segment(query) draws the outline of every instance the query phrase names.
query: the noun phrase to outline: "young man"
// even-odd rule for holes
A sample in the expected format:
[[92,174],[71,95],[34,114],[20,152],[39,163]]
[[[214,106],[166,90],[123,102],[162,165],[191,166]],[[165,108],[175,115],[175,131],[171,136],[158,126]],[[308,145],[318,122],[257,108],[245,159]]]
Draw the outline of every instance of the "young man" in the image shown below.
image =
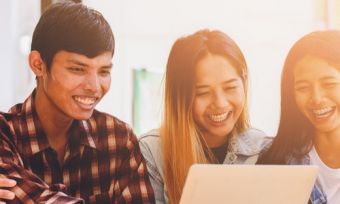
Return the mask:
[[[112,116],[95,110],[95,106],[109,90],[111,79],[110,75],[114,50],[114,38],[109,25],[100,13],[81,4],[69,3],[61,3],[52,5],[41,17],[33,33],[31,52],[29,56],[29,64],[37,79],[37,86],[24,103],[15,105],[8,113],[0,113],[0,171],[1,177],[9,178],[15,180],[17,184],[3,182],[0,186],[14,186],[1,189],[2,198],[7,202],[36,203],[44,202],[49,203],[123,203],[154,203],[154,196],[147,173],[145,162],[142,156],[135,136],[127,124]],[[10,191],[15,195],[13,200],[4,199],[11,198]]]

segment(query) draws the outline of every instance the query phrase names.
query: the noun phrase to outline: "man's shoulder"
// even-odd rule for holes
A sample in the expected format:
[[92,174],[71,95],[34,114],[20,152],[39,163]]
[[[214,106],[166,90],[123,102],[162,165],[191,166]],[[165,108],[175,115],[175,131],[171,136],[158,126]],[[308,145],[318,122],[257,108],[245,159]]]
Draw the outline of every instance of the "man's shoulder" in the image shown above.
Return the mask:
[[108,113],[97,111],[99,110],[94,110],[93,114],[89,120],[91,120],[91,119],[95,121],[99,127],[103,125],[106,126],[107,129],[120,130],[132,131],[130,125],[122,120]]
[[9,125],[14,123],[13,122],[22,116],[22,104],[16,104],[8,111],[10,112],[4,112],[0,111],[0,129],[3,131],[8,128],[11,126]]
[[0,111],[0,116],[1,118],[9,121],[10,120],[21,115],[22,115],[22,111],[23,103],[18,103],[20,104],[17,104],[11,107],[9,111],[7,112]]
[[0,112],[0,131],[3,133],[8,131],[9,129],[9,122],[11,118],[12,117],[14,117],[11,114],[3,112]]
[[0,112],[0,140],[5,141],[9,144],[15,144],[16,142],[16,137],[14,133],[13,124],[16,117],[17,119],[17,114],[15,113],[10,113]]
[[[87,120],[88,124],[91,126],[92,130],[95,129],[96,134],[94,135],[100,143],[104,141],[104,138],[107,138],[107,141],[115,141],[116,145],[121,146],[125,146],[132,142],[133,144],[137,144],[137,138],[129,124],[110,114],[103,112],[102,112],[95,110],[93,114],[90,119]],[[103,138],[100,140],[98,140],[99,138]]]

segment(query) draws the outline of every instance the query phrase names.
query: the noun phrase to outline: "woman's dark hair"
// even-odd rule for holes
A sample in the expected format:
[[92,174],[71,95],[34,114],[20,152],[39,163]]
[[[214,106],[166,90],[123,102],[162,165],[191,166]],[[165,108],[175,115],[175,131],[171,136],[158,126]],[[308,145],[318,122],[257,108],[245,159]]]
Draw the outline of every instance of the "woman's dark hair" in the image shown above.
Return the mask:
[[35,50],[39,52],[48,69],[50,68],[54,55],[59,51],[66,51],[73,52],[84,55],[90,58],[94,57],[104,52],[108,51],[114,54],[114,39],[112,31],[108,23],[98,11],[91,9],[80,3],[74,3],[69,1],[67,2],[52,4],[42,15],[34,31],[32,39],[31,50]]
[[306,35],[296,42],[288,53],[281,76],[281,107],[280,120],[277,134],[271,147],[260,158],[258,162],[260,164],[285,164],[288,158],[294,157],[292,158],[300,159],[309,152],[312,146],[312,141],[314,134],[314,127],[302,113],[297,106],[294,95],[294,69],[296,64],[306,56],[315,57],[326,61],[335,66],[340,66],[340,31],[336,30],[328,30],[326,31],[317,31]]

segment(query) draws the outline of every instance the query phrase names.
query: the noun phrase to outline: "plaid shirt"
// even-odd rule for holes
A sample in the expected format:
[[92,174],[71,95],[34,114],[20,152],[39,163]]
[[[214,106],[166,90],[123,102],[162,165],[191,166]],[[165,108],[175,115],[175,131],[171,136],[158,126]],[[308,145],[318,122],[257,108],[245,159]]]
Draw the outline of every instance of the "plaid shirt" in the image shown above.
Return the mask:
[[80,121],[75,119],[69,131],[69,140],[64,159],[63,167],[59,165],[57,154],[50,146],[35,109],[34,93],[23,103],[12,107],[9,113],[0,113],[0,173],[17,181],[17,185],[9,189],[17,195],[13,202],[24,203],[83,203],[82,199],[87,203],[154,203],[154,194],[148,177],[145,163],[140,151],[137,140],[131,129],[125,123],[110,115],[95,111],[90,119]]

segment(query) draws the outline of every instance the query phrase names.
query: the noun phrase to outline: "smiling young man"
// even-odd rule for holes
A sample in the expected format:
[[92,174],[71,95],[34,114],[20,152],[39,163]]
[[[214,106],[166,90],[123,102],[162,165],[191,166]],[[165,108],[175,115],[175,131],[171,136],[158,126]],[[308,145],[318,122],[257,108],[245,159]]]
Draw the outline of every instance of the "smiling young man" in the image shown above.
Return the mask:
[[112,116],[95,110],[95,106],[104,96],[110,88],[111,79],[112,59],[114,51],[114,38],[109,25],[100,13],[81,4],[71,3],[58,3],[50,7],[41,17],[33,34],[31,52],[29,56],[29,64],[37,79],[37,85],[30,96],[21,104],[14,105],[8,113],[0,113],[0,169],[1,177],[9,178],[16,181],[16,185],[6,183],[1,178],[0,186],[9,186],[0,190],[0,198],[7,202],[34,203],[44,202],[49,203],[112,203],[154,203],[153,191],[147,173],[146,167],[135,136],[127,124]]

